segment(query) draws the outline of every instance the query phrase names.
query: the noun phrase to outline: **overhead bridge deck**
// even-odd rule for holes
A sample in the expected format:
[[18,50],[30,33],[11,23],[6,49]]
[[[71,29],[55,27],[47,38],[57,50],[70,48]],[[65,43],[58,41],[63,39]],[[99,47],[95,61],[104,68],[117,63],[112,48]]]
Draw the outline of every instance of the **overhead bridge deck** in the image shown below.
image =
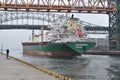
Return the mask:
[[[46,30],[50,30],[51,29],[47,26],[49,25],[0,25],[0,30],[7,29],[34,29],[38,30],[42,28],[40,27],[43,27],[45,31]],[[86,26],[83,28],[87,31],[108,31],[109,28],[108,27],[96,26],[98,27],[94,26]]]
[[48,28],[48,25],[0,25],[0,30],[7,29],[37,29],[35,30],[40,29],[43,27],[44,30],[50,30],[50,28]]

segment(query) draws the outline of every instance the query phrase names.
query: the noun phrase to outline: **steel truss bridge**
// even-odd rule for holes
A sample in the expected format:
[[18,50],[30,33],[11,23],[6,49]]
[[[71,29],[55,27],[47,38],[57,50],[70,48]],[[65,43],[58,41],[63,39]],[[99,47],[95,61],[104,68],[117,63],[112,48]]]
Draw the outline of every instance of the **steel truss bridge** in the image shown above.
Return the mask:
[[[21,18],[21,19],[25,18],[31,18],[35,19],[38,18],[39,21],[40,17],[37,17],[36,18],[32,16],[31,17],[27,15],[27,17],[26,17],[26,13],[30,12],[51,12],[68,13],[84,13],[101,14],[108,14],[109,16],[109,41],[110,49],[116,50],[120,50],[120,0],[0,0],[0,11],[7,11],[4,16],[1,12],[0,15],[0,22],[2,24],[4,22]],[[20,14],[18,14],[16,15],[11,13],[12,17],[8,16],[8,11],[17,12],[23,11],[26,12],[24,15],[25,16],[20,16]],[[48,20],[48,22],[54,21],[51,16],[48,19],[44,18],[42,19],[47,20]],[[56,18],[56,20],[59,19],[59,20],[63,18],[63,17],[60,16]],[[92,29],[87,29],[87,28],[85,29],[90,30]],[[18,16],[18,17],[15,16],[19,15]],[[49,15],[48,13],[47,15]],[[16,17],[13,17],[14,16]],[[9,18],[6,18],[7,17]]]
[[50,12],[71,12],[69,13],[73,12],[80,13],[82,12],[85,13],[83,12],[88,13],[92,13],[96,12],[99,13],[107,13],[112,12],[116,10],[116,0],[0,0],[0,10],[5,11],[37,11],[41,12],[39,11]]
[[[63,23],[70,17],[66,16],[57,14],[50,13],[36,12],[27,12],[29,13],[23,12],[8,12],[4,11],[6,12],[1,12],[0,15],[1,19],[0,17],[0,24],[1,22],[0,26],[0,30],[7,29],[41,29],[41,27],[44,27],[44,29],[48,30],[51,29],[47,27],[51,25],[54,23]],[[85,33],[90,34],[108,34],[108,27],[100,26],[96,25],[86,22],[80,20],[79,23],[80,25],[81,23],[84,27],[85,31]],[[37,23],[36,25],[34,20],[38,20],[41,21],[39,20],[43,21],[44,20],[45,22],[49,22],[48,23],[43,25],[43,23],[38,25]],[[20,22],[15,22],[17,23],[16,25],[13,21],[16,20],[21,20]],[[4,23],[8,22],[11,21],[10,24],[4,24]],[[31,19],[32,24],[28,24],[30,23],[29,20],[29,19]],[[20,23],[21,21],[21,24],[18,25],[18,23]],[[25,22],[26,22],[26,24],[22,24]],[[24,20],[25,19],[27,20]]]

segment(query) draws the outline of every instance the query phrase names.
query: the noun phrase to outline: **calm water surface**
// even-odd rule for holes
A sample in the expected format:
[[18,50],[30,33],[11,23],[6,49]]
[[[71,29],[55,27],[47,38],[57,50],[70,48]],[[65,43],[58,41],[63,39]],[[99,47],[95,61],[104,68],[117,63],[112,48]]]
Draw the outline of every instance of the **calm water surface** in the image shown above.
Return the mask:
[[78,57],[68,58],[57,58],[43,57],[39,57],[27,55],[23,55],[22,52],[23,51],[17,51],[15,52],[16,51],[12,52],[9,54],[18,58],[22,59],[35,65],[41,66],[45,68],[49,69],[62,74],[71,78],[75,80],[120,80],[120,57],[106,56],[90,55],[83,55]]

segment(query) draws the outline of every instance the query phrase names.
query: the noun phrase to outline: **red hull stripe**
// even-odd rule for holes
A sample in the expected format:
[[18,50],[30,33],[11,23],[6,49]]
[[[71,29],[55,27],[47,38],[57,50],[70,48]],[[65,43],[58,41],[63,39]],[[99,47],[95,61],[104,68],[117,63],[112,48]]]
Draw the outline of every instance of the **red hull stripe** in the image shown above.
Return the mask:
[[74,56],[78,54],[74,53],[69,53],[57,52],[48,52],[38,51],[28,50],[24,50],[23,53],[24,54],[34,55],[39,56],[47,56],[56,57],[69,56]]

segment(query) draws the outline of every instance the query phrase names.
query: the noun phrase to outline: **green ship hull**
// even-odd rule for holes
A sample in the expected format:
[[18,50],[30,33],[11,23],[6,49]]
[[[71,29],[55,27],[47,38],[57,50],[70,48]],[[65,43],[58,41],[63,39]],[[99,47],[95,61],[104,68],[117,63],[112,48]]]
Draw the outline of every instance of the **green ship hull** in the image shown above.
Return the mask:
[[59,43],[45,42],[24,42],[23,44],[22,42],[23,48],[23,53],[26,54],[36,55],[43,56],[51,56],[55,57],[68,56],[74,56],[81,55],[82,52],[87,51],[88,51],[93,48],[96,44],[97,43],[91,42],[63,42]]

